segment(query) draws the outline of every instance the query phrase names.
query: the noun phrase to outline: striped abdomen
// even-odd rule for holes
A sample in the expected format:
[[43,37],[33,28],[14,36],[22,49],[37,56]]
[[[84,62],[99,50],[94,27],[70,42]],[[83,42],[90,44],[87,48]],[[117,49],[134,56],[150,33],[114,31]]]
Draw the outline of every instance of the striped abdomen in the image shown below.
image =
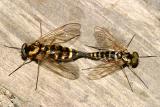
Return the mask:
[[103,52],[98,52],[88,53],[87,57],[88,59],[97,60],[103,59],[110,60],[117,60],[118,56],[117,58],[118,54],[118,52],[112,51],[101,51]]
[[67,47],[63,47],[59,45],[53,45],[49,47],[51,48],[47,51],[50,51],[48,52],[50,57],[52,61],[61,62],[66,62],[73,61],[77,59],[82,58],[84,54],[83,53],[73,49]]

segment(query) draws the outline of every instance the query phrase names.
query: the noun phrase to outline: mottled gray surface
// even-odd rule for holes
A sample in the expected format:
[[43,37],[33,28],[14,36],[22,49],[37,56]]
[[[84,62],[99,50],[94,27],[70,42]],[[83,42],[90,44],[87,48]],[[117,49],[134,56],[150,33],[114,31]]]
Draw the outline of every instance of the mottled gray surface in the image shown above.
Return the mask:
[[[82,0],[10,0],[0,0],[0,43],[13,46],[21,47],[22,43],[26,42],[30,42],[38,38],[40,34],[38,20],[42,20],[43,29],[43,33],[45,33],[52,29],[71,22],[77,22],[82,24],[82,34],[78,41],[72,45],[67,45],[77,49],[87,51],[92,51],[94,50],[84,46],[84,44],[95,45],[95,39],[93,35],[95,25],[96,26],[102,26],[111,30],[115,36],[126,43],[128,43],[134,33],[137,35],[131,44],[129,48],[130,51],[136,50],[141,55],[155,55],[159,54],[160,48],[160,0]],[[6,107],[10,106],[21,107],[100,107],[152,107],[156,107],[160,106],[160,71],[159,69],[160,59],[158,58],[141,59],[139,67],[135,69],[135,70],[148,85],[149,89],[146,89],[140,81],[131,73],[126,70],[135,92],[131,92],[131,91],[125,78],[122,72],[118,72],[99,80],[92,81],[87,79],[88,71],[80,71],[80,78],[74,81],[63,78],[41,67],[38,89],[37,91],[34,90],[37,71],[37,65],[34,63],[28,64],[18,71],[13,75],[9,77],[8,74],[16,68],[22,61],[20,55],[17,51],[0,46],[0,85],[1,83],[0,107]],[[79,65],[79,69],[95,66],[95,62],[85,59],[80,59],[74,63]],[[3,90],[7,90],[9,94],[4,94]],[[14,98],[7,97],[13,94]]]

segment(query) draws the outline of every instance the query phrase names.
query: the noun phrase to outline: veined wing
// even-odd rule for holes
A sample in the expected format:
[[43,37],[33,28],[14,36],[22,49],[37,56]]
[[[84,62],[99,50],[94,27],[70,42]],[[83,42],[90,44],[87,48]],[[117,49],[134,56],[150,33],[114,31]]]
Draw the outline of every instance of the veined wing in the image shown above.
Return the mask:
[[58,64],[60,63],[56,63],[52,61],[51,62],[48,58],[48,60],[46,60],[42,62],[42,66],[59,75],[65,78],[69,79],[74,80],[78,78],[79,78],[79,70],[77,66],[72,64],[73,63],[67,62],[69,63],[62,63]]
[[62,42],[66,42],[76,37],[80,36],[80,31],[81,25],[78,23],[71,23],[64,25],[53,30],[46,34],[42,35],[42,37],[38,40],[40,43],[48,45],[53,45],[51,44]]
[[123,65],[123,62],[121,60],[117,61],[107,62],[99,65],[94,68],[91,68],[91,72],[88,74],[88,78],[92,80],[94,80],[102,78],[108,75],[113,73],[118,70],[120,70],[122,65]]
[[96,26],[98,27],[95,27],[95,30],[94,35],[99,46],[108,49],[106,50],[111,49],[112,49],[116,51],[122,51],[127,50],[126,46],[124,45],[114,38],[112,34],[105,28],[100,27]]

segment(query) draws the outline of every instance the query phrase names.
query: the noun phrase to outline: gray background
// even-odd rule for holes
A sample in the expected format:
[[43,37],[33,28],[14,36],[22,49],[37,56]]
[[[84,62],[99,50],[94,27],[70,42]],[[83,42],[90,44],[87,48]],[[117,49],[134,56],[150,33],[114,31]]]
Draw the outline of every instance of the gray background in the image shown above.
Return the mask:
[[[76,49],[91,52],[95,50],[86,47],[84,44],[95,46],[95,39],[93,35],[95,25],[96,26],[102,26],[110,29],[117,38],[127,44],[134,34],[136,35],[129,48],[129,51],[138,51],[140,55],[159,55],[160,37],[160,0],[82,0],[10,0],[0,0],[0,43],[3,44],[20,47],[25,42],[30,42],[39,38],[40,33],[38,20],[42,21],[43,33],[47,33],[50,30],[70,22],[77,22],[82,24],[81,37],[73,44],[66,45]],[[135,70],[138,74],[145,82],[150,89],[146,89],[140,81],[131,73],[126,69],[129,78],[132,84],[134,92],[131,91],[125,78],[121,71],[117,72],[102,79],[93,81],[87,79],[87,75],[89,71],[82,71],[81,69],[95,66],[97,62],[84,59],[77,60],[72,64],[78,64],[80,71],[80,78],[74,81],[63,78],[41,67],[38,90],[34,91],[37,71],[37,64],[32,63],[25,66],[10,77],[7,75],[23,62],[18,51],[6,48],[0,46],[0,90],[0,106],[3,107],[47,107],[121,107],[156,107],[160,106],[160,72],[159,68],[160,60],[159,58],[155,58],[141,59],[139,66]]]

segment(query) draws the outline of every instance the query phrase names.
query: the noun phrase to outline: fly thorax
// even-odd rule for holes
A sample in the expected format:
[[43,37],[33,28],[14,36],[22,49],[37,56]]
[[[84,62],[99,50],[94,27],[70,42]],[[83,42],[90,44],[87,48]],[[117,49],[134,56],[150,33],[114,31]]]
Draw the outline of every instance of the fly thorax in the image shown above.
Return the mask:
[[28,51],[29,49],[28,56],[31,57],[37,55],[38,55],[38,54],[41,50],[41,44],[38,42],[36,42],[28,46]]
[[124,64],[130,65],[131,61],[131,57],[130,53],[125,53],[123,54],[122,55],[122,60],[126,63]]

